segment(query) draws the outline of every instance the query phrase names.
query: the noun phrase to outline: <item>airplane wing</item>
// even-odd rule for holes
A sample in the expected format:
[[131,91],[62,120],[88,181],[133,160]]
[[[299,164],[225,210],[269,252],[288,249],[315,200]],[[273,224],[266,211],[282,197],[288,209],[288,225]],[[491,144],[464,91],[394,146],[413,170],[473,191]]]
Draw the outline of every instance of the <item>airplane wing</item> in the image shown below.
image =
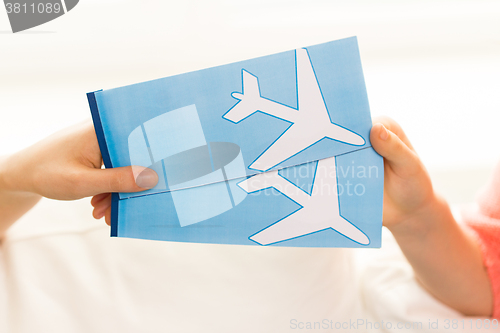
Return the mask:
[[339,215],[337,216],[327,216],[325,220],[318,216],[316,211],[312,212],[306,206],[278,222],[250,237],[250,239],[262,245],[267,245],[278,242],[288,240],[331,228],[343,235],[363,245],[368,245],[370,241],[368,237],[361,231],[348,221]]
[[[263,153],[249,167],[257,170],[264,171],[268,170],[310,146],[316,142],[311,142],[311,136],[305,136],[303,128],[299,125],[293,124]],[[318,141],[314,139],[313,141]]]
[[329,228],[329,226],[314,224],[310,215],[304,207],[278,222],[250,237],[250,239],[262,245],[267,245],[305,235],[318,231]]
[[343,235],[353,240],[354,241],[363,245],[368,245],[370,242],[369,238],[362,231],[357,228],[351,223],[340,215],[336,216],[333,216],[329,222],[329,226],[334,230]]
[[319,86],[308,54],[306,49],[296,49],[297,80],[298,110],[307,110],[308,113],[313,112],[320,112],[322,113],[327,112]]

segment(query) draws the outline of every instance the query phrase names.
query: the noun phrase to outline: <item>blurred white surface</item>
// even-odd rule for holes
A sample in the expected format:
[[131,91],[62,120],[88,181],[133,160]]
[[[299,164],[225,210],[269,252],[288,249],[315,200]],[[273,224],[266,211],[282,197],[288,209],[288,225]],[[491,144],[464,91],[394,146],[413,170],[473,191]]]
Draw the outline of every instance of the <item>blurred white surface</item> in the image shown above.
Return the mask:
[[[60,202],[44,199],[10,230],[6,241],[0,249],[0,332],[96,332],[290,332],[303,331],[292,325],[292,319],[305,324],[326,321],[345,326],[323,331],[386,333],[405,332],[409,333],[456,332],[445,329],[446,320],[468,324],[472,318],[466,318],[435,300],[415,280],[411,269],[390,233],[383,230],[383,249],[316,249],[194,244],[111,238],[105,222],[92,220],[88,199],[70,202]],[[466,326],[459,332],[500,332],[493,329],[470,329]],[[428,326],[439,321],[439,330]]]
[[[309,321],[328,320],[341,321],[366,317],[359,291],[359,278],[353,260],[353,253],[346,249],[316,249],[194,244],[138,240],[109,237],[109,228],[101,221],[92,220],[88,199],[70,202],[59,202],[45,199],[9,230],[7,239],[0,249],[0,318],[7,312],[6,321],[0,321],[0,332],[65,332],[145,332],[290,332],[290,320]],[[364,330],[345,330],[345,332],[364,332]],[[2,281],[4,271],[7,279]]]

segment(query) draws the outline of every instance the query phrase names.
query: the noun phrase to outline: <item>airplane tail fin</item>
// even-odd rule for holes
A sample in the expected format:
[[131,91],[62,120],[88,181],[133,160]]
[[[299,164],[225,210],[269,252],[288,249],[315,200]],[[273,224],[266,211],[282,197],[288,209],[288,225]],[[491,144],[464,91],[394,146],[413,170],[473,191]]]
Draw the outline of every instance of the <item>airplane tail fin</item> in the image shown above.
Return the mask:
[[242,69],[243,93],[233,92],[232,97],[239,100],[239,102],[225,114],[222,117],[233,122],[237,123],[248,116],[252,114],[258,110],[258,105],[260,98],[261,100],[258,78],[250,73]]

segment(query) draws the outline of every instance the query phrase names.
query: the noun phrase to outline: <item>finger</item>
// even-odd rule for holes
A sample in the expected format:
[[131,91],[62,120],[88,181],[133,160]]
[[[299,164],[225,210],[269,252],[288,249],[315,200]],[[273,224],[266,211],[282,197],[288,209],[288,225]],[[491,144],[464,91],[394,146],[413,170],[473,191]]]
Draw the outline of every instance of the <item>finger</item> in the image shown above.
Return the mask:
[[101,219],[103,216],[103,212],[101,212],[97,209],[94,209],[92,213],[93,218],[97,220]]
[[154,170],[138,166],[128,166],[130,167],[125,167],[106,169],[97,169],[89,168],[85,170],[84,178],[85,180],[82,184],[84,191],[88,196],[102,193],[119,192],[137,192],[152,188],[158,183],[158,176]]
[[112,193],[102,193],[97,195],[96,195],[92,197],[91,202],[91,204],[94,208],[97,205],[108,196],[112,195],[110,194]]
[[373,126],[370,135],[370,140],[374,149],[382,156],[383,156],[393,171],[401,177],[408,177],[419,171],[422,167],[419,159],[415,152],[408,147],[396,134],[389,130],[382,124],[378,123]]
[[102,209],[106,208],[111,205],[112,197],[113,196],[109,195],[102,200],[98,203],[96,204],[95,209],[100,210],[104,210]]
[[377,117],[373,119],[373,124],[379,123],[383,124],[385,128],[397,135],[406,145],[409,148],[414,151],[415,151],[411,143],[407,137],[405,133],[399,124],[391,118],[384,116],[380,116],[382,117]]
[[102,218],[105,214],[105,211],[109,208],[111,207],[111,194],[104,199],[94,208],[93,213],[94,218],[98,219]]
[[106,208],[105,215],[105,220],[106,224],[110,226],[111,224],[111,208],[110,206],[107,210]]

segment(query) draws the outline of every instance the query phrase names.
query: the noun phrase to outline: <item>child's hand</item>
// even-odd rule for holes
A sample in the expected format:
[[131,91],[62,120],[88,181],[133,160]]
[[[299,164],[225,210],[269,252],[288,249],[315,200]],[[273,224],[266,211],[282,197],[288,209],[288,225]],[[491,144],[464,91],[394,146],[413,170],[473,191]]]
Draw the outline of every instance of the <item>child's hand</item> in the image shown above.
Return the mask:
[[493,300],[488,275],[484,267],[478,243],[466,233],[456,222],[446,201],[434,193],[429,175],[400,126],[390,118],[378,118],[374,122],[370,137],[373,148],[384,157],[385,168],[383,222],[385,226],[389,228],[412,267],[418,281],[433,295],[444,303],[467,315],[480,316],[491,316]]
[[380,155],[384,157],[384,203],[383,220],[384,225],[390,229],[400,223],[411,219],[436,200],[429,175],[402,129],[394,120],[386,117],[383,117],[374,119],[374,124],[370,134],[370,139],[373,147]]
[[[4,226],[0,232],[13,222],[36,202],[40,196],[61,200],[70,200],[112,192],[135,192],[154,187],[159,179],[153,170],[140,167],[127,167],[108,169],[101,169],[102,159],[95,132],[91,122],[85,122],[71,127],[56,133],[26,149],[0,160],[0,200],[5,204],[0,206],[0,213],[8,213],[12,216],[6,219],[11,222],[0,221]],[[103,216],[105,212],[98,212],[93,215],[99,218]],[[32,202],[31,206],[25,202]]]

